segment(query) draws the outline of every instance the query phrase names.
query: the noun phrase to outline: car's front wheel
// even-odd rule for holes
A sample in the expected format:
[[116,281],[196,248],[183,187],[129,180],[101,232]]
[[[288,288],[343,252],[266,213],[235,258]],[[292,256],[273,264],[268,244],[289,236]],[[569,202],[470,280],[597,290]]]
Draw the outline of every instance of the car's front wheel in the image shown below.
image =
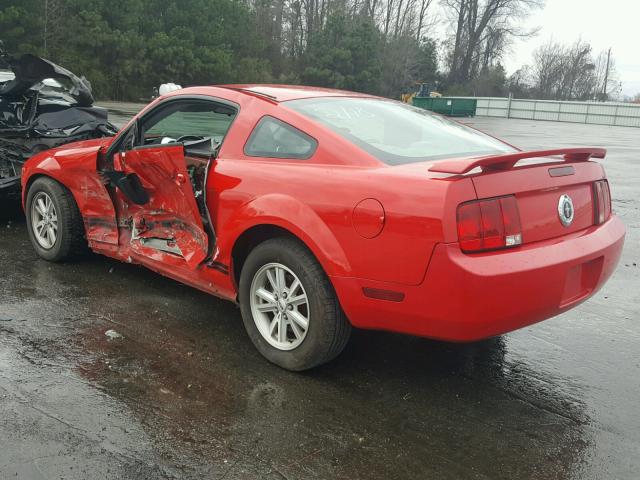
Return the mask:
[[288,238],[275,238],[262,243],[252,250],[242,268],[240,280],[240,304],[244,325],[254,345],[268,360],[286,369],[297,371],[309,369],[332,360],[342,351],[350,336],[351,326],[342,311],[332,286],[322,268],[308,249],[298,241]]
[[35,180],[28,189],[25,205],[25,211],[29,236],[33,246],[39,256],[49,261],[61,261],[85,251],[86,245],[84,234],[84,228],[79,210],[71,193],[63,186],[54,180],[46,177],[40,177]]

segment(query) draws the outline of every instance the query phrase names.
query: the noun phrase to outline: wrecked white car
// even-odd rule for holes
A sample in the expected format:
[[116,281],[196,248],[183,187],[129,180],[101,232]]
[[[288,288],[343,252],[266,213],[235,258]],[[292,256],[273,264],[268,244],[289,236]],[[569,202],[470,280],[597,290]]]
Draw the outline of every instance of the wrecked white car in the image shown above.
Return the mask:
[[114,135],[118,131],[108,120],[106,109],[94,106],[90,82],[45,59],[29,54],[17,57],[7,54],[0,43],[0,73],[0,197],[18,193],[20,189],[20,177],[23,163],[35,153],[71,142]]

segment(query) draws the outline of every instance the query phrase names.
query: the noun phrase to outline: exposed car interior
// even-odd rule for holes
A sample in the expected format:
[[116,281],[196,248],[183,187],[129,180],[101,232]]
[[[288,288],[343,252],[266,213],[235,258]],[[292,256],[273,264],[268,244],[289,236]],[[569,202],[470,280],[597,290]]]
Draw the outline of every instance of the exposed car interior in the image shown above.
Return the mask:
[[[203,225],[209,237],[213,240],[214,234],[209,214],[206,205],[206,196],[205,187],[209,167],[224,139],[237,113],[237,109],[231,106],[213,101],[197,99],[182,99],[178,101],[167,101],[165,105],[161,105],[134,124],[125,134],[113,153],[131,150],[154,149],[182,144],[184,148],[184,160]],[[130,200],[139,205],[145,204],[149,198],[135,174],[124,175],[116,173],[112,174],[106,173],[109,178]]]
[[201,213],[203,224],[207,226],[209,221],[205,199],[205,185],[207,174],[207,166],[212,156],[216,154],[236,114],[236,109],[229,106],[209,101],[199,101],[194,101],[171,102],[167,107],[159,109],[158,113],[153,113],[142,121],[138,146],[153,146],[180,143],[184,144],[185,154],[185,161],[198,207]]

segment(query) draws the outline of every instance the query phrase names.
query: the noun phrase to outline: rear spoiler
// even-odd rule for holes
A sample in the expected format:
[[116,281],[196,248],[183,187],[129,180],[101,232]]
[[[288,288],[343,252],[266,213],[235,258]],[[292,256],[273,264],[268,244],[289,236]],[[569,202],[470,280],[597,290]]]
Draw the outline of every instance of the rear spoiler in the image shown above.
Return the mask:
[[604,158],[606,154],[606,149],[602,148],[589,147],[587,148],[562,148],[546,150],[530,151],[521,151],[513,153],[463,159],[455,159],[440,161],[433,164],[429,169],[430,172],[434,172],[454,174],[463,174],[472,170],[477,167],[481,167],[483,171],[507,170],[514,167],[517,162],[523,159],[547,157],[552,156],[562,156],[562,161],[570,161],[574,162],[587,161],[591,158]]

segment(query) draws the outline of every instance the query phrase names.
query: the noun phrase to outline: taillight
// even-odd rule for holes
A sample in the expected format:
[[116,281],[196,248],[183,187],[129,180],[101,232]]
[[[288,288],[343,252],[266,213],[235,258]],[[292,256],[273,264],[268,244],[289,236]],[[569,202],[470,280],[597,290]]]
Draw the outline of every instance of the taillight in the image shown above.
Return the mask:
[[596,225],[604,223],[611,215],[611,199],[609,186],[607,180],[599,180],[594,183],[594,220]]
[[474,252],[518,246],[522,243],[521,226],[518,207],[515,196],[506,196],[497,198],[468,202],[458,206],[457,217],[458,239],[462,250],[466,252]]

